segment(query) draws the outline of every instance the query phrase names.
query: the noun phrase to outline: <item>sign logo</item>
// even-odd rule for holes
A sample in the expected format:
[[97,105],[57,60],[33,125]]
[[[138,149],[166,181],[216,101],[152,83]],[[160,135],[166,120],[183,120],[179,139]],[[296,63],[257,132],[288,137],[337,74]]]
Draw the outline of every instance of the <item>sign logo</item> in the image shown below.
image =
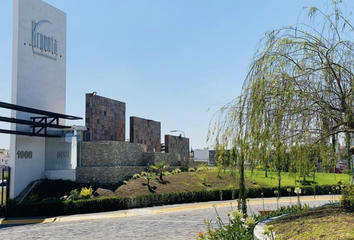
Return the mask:
[[50,21],[46,20],[42,20],[37,23],[32,21],[32,49],[33,53],[53,60],[57,60],[57,58],[58,52],[57,54],[58,47],[58,43],[56,39],[52,37],[43,34],[38,31],[38,30],[40,26],[41,25],[45,23],[52,24]]

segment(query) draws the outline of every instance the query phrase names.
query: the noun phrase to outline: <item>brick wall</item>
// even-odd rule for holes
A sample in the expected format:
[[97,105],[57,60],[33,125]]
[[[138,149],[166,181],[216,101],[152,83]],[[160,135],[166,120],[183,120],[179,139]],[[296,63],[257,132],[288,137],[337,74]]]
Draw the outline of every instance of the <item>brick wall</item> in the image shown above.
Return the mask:
[[93,141],[104,140],[125,141],[125,118],[126,106],[124,102],[114,100],[99,96],[98,95],[94,96],[89,92],[86,96],[86,107],[85,116],[86,126],[91,132],[91,137]]
[[135,117],[130,117],[130,142],[134,143],[145,144],[147,147],[147,152],[161,152],[161,123],[156,121],[141,118]]

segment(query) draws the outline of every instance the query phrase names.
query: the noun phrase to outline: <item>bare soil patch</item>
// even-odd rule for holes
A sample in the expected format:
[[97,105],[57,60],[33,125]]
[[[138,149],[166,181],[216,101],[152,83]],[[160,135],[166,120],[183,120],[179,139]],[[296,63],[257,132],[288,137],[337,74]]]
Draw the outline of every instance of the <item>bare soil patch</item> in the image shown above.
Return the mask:
[[[154,189],[155,193],[166,193],[175,192],[192,191],[212,189],[223,189],[232,188],[233,178],[228,174],[223,175],[221,179],[216,175],[218,175],[216,171],[206,171],[204,172],[184,172],[176,174],[163,177],[165,183],[160,182],[157,176],[150,181],[150,186]],[[117,196],[135,196],[140,195],[153,194],[149,189],[147,185],[147,180],[143,178],[137,179],[132,179],[126,184],[119,187],[115,192]],[[246,181],[246,187],[250,187],[254,185],[250,181]],[[238,179],[236,182],[236,187],[238,187]]]

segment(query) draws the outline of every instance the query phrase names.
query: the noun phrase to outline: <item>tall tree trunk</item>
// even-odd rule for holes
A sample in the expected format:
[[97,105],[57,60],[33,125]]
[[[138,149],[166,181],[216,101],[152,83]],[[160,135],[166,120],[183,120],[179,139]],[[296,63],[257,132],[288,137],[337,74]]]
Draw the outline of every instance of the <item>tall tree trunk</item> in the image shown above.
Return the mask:
[[347,148],[346,150],[348,158],[347,159],[347,165],[348,173],[351,177],[352,173],[352,168],[351,164],[352,160],[351,161],[352,157],[352,153],[350,152],[351,140],[351,135],[350,133],[346,133],[346,148]]
[[281,187],[281,160],[279,154],[277,157],[277,163],[278,167],[277,165],[278,177],[278,197],[277,195],[278,199],[280,197]]
[[244,156],[241,156],[240,169],[240,186],[239,184],[240,189],[240,193],[239,198],[241,202],[241,207],[243,214],[247,214],[246,192],[245,183],[244,166]]

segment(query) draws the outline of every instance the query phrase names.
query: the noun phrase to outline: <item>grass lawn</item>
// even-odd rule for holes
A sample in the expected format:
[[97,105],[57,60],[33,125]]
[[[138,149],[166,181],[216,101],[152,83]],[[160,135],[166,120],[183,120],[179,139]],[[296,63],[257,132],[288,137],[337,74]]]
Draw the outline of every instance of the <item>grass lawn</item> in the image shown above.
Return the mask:
[[[251,178],[251,171],[246,170],[246,179],[255,181],[257,185],[264,186],[274,186],[274,187],[278,185],[278,178],[276,172],[268,172],[268,176],[266,179],[264,171],[254,171]],[[322,173],[316,173],[315,178],[315,184],[320,185],[332,185],[337,184],[340,179],[342,179],[344,184],[349,183],[351,176],[347,174]],[[282,186],[295,186],[295,178],[288,173],[281,173],[282,179],[282,183],[281,181]],[[297,179],[296,186],[300,186],[298,180],[302,180],[297,175],[296,181]],[[305,178],[308,181],[313,181],[313,176]]]
[[277,239],[299,239],[303,240],[310,239],[354,239],[354,225],[352,224],[354,221],[354,213],[345,212],[340,206],[327,206],[319,209],[311,210],[307,212],[290,215],[271,222],[269,224],[274,226],[274,231]]

